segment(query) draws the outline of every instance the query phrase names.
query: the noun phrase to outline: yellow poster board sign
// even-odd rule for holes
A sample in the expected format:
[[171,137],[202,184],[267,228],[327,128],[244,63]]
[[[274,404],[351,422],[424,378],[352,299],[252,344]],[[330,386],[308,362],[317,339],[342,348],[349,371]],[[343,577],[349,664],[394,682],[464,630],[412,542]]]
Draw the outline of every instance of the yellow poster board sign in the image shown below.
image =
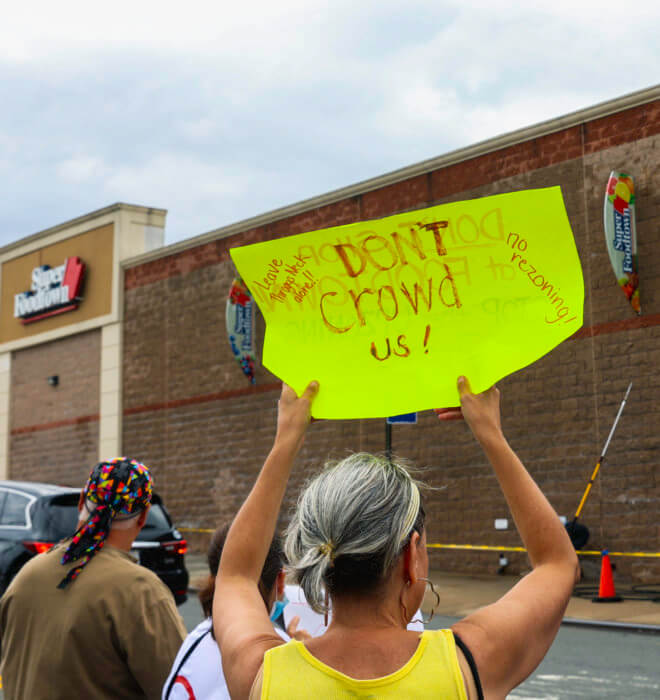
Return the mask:
[[300,394],[311,380],[318,380],[321,388],[312,408],[317,418],[360,418],[379,417],[459,404],[455,380],[460,374],[468,377],[475,392],[481,392],[503,377],[536,361],[578,330],[583,322],[584,285],[580,263],[559,186],[445,204],[379,219],[325,229],[232,249],[233,261],[266,319],[263,364]]

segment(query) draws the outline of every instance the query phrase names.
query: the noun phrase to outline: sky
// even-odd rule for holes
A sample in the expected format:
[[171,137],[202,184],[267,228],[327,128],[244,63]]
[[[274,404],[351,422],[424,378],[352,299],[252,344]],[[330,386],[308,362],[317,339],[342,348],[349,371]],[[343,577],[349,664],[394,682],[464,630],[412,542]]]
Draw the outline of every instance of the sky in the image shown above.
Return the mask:
[[32,1],[3,12],[0,28],[0,246],[118,201],[167,209],[166,245],[506,133],[660,83],[660,3],[650,0],[635,3],[550,0],[508,2],[504,0],[285,0],[262,2],[115,0],[111,3]]

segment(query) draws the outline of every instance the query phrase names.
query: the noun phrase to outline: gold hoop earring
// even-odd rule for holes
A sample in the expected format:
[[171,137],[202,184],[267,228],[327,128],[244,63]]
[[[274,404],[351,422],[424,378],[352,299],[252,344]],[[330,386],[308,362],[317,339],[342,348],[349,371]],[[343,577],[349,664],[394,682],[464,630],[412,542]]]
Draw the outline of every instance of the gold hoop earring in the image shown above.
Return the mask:
[[412,622],[421,622],[424,626],[430,623],[434,616],[437,608],[439,607],[440,601],[440,597],[438,593],[435,589],[432,581],[427,578],[419,577],[420,580],[425,581],[426,585],[430,588],[432,593],[435,597],[435,605],[433,605],[429,616],[426,620],[420,608],[421,619],[416,618],[410,621]]

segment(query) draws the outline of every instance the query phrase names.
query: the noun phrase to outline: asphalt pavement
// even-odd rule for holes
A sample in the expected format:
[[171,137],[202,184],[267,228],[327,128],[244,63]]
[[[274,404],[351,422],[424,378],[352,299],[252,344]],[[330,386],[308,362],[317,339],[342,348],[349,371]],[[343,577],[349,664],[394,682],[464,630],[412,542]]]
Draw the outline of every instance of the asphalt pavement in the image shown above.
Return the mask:
[[660,698],[660,635],[585,626],[576,627],[564,625],[560,629],[552,646],[541,664],[525,682],[509,694],[509,700],[562,700],[570,698],[632,700],[648,700]]

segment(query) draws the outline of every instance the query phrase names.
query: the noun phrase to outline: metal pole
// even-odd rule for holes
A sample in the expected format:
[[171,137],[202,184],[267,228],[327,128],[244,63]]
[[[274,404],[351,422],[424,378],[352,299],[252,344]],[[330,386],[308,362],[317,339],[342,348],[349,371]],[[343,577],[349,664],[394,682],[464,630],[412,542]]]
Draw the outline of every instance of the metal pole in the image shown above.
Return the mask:
[[385,452],[388,462],[391,462],[392,458],[392,425],[386,421],[385,428]]
[[581,513],[596,477],[603,461],[616,428],[627,400],[632,386],[632,382],[630,382],[611,429],[602,451],[601,455],[597,463],[580,502],[570,526],[574,526]]

